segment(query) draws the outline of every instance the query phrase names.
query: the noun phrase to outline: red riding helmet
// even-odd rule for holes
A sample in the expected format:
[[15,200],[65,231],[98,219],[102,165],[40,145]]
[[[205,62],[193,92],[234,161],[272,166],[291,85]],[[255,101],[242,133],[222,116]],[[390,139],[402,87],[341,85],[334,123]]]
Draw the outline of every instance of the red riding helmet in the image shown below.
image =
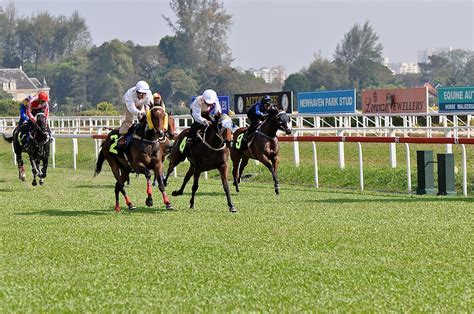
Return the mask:
[[46,92],[42,91],[38,93],[38,99],[43,101],[46,102],[49,100],[48,94]]

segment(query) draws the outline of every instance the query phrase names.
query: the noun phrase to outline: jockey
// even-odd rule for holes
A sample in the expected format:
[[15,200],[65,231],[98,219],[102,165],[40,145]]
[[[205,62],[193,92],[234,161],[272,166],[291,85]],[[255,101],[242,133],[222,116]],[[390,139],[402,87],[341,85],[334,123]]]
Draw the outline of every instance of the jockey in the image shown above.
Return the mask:
[[165,104],[162,99],[162,97],[158,92],[154,92],[156,93],[153,93],[153,106],[159,106],[166,110],[166,108]]
[[260,101],[256,103],[248,110],[247,115],[251,123],[244,136],[247,139],[256,129],[260,122],[264,120],[267,117],[269,109],[272,107],[272,101],[270,96],[266,95]]
[[[220,116],[222,111],[217,95],[215,91],[211,89],[206,89],[202,95],[196,97],[190,106],[191,112],[194,122],[191,126],[188,135],[188,142],[194,142],[198,131],[203,129],[206,126],[211,124],[211,120],[215,119],[211,116]],[[207,117],[205,119],[203,115]]]
[[18,125],[20,126],[27,122],[28,121],[28,117],[26,113],[27,108],[28,104],[33,97],[31,96],[27,96],[20,104],[20,118],[19,123]]
[[26,114],[28,118],[28,120],[32,122],[32,123],[36,123],[36,115],[41,112],[45,113],[44,114],[47,119],[49,115],[49,107],[48,102],[49,98],[47,93],[43,91],[40,91],[37,96],[31,98],[26,107]]
[[123,97],[124,101],[126,105],[125,115],[125,119],[122,123],[119,132],[120,137],[118,143],[119,146],[124,147],[126,143],[126,139],[125,136],[128,132],[133,123],[134,116],[140,121],[146,114],[146,112],[151,104],[153,103],[153,98],[148,84],[144,81],[138,81],[135,86],[127,90]]

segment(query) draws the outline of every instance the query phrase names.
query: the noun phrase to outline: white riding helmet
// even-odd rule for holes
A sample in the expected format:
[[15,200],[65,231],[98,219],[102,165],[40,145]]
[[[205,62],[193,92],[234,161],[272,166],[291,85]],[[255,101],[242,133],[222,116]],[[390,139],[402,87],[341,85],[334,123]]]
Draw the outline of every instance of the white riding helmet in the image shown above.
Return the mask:
[[137,92],[142,93],[148,93],[146,92],[150,91],[148,83],[144,81],[138,81],[135,87]]
[[218,99],[217,95],[215,91],[211,89],[206,89],[208,90],[205,90],[202,96],[203,96],[204,100],[207,104],[213,104],[217,102],[218,100]]

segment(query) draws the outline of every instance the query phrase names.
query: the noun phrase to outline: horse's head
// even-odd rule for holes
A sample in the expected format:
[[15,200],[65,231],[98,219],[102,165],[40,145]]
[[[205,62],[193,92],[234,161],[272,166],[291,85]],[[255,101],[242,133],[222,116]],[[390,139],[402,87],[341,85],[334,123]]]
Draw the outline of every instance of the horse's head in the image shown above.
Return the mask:
[[224,142],[228,147],[232,146],[233,138],[233,132],[234,126],[232,120],[229,115],[225,114],[221,114],[219,119],[217,123],[218,132]]
[[39,129],[43,132],[47,132],[47,130],[48,124],[47,119],[45,114],[41,112],[36,115],[36,122]]
[[169,134],[171,139],[174,139],[176,136],[176,127],[174,118],[172,112],[169,112],[168,115],[168,134]]
[[46,116],[43,112],[41,112],[36,115],[36,128],[37,129],[33,130],[34,136],[38,141],[42,141],[45,142],[50,139],[49,138],[48,123]]
[[272,124],[274,124],[279,130],[284,131],[286,135],[290,135],[292,131],[290,126],[290,119],[286,112],[282,110],[279,110],[275,108],[275,110],[269,113]]
[[147,119],[148,121],[148,127],[154,129],[154,130],[160,138],[161,137],[163,136],[165,131],[167,127],[165,120],[166,118],[166,114],[165,110],[161,107],[157,106],[155,106],[150,109]]

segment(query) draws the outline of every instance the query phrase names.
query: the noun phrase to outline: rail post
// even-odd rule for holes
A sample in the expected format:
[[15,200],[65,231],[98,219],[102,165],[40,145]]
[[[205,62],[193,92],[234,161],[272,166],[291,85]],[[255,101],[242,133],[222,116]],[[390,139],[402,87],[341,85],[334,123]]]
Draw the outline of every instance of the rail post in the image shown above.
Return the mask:
[[314,172],[314,177],[315,187],[318,188],[319,188],[319,184],[318,169],[317,152],[316,142],[312,142],[313,150],[313,154]]
[[407,169],[407,192],[410,194],[412,191],[411,172],[411,168],[410,151],[409,144],[407,143],[405,143],[406,151]]
[[364,183],[363,166],[363,161],[362,150],[362,146],[360,142],[358,142],[359,156],[359,166],[360,184],[360,190],[363,191],[364,191]]

